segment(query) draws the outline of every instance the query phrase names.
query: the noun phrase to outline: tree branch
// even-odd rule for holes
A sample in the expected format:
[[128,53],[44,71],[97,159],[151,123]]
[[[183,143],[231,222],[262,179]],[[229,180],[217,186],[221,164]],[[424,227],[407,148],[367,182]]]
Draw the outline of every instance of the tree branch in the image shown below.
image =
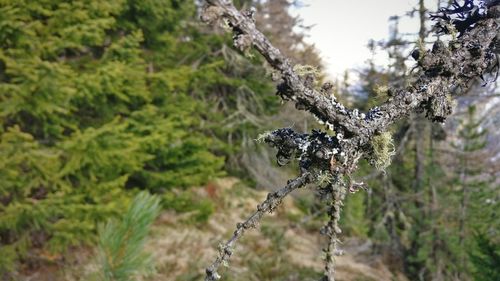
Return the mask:
[[290,60],[283,55],[256,27],[253,18],[246,15],[236,9],[230,1],[224,0],[207,0],[208,5],[202,15],[202,20],[209,22],[214,21],[213,17],[216,15],[227,20],[233,31],[234,46],[243,51],[252,46],[263,56],[272,67],[280,72],[284,81],[278,89],[280,95],[283,99],[295,101],[297,108],[309,111],[322,121],[327,122],[345,130],[347,134],[356,132],[361,122],[361,118],[354,118],[355,113],[349,110],[326,93],[322,93],[306,83],[306,79],[300,77],[294,70]]
[[[270,195],[252,216],[238,226],[233,236],[226,244],[221,246],[219,257],[206,271],[206,281],[212,281],[220,278],[217,269],[231,257],[233,243],[241,237],[246,229],[255,226],[265,212],[272,211],[287,194],[314,179],[335,179],[329,185],[334,202],[329,214],[331,219],[325,229],[330,241],[325,249],[326,257],[325,276],[326,280],[333,280],[334,266],[333,254],[336,252],[338,219],[344,195],[338,192],[347,184],[350,190],[356,190],[362,185],[352,182],[350,175],[356,168],[357,162],[362,155],[368,156],[377,154],[371,141],[384,142],[389,148],[392,144],[384,133],[391,124],[415,111],[426,111],[426,116],[433,121],[444,122],[452,110],[452,101],[451,92],[456,89],[467,89],[472,80],[498,68],[498,51],[499,47],[498,32],[500,9],[500,0],[485,1],[487,13],[475,13],[473,18],[461,23],[459,39],[451,40],[447,46],[439,40],[434,43],[432,50],[421,53],[416,50],[411,54],[418,62],[419,73],[413,77],[411,85],[401,89],[388,89],[388,101],[361,114],[357,109],[348,109],[333,97],[331,84],[326,83],[319,90],[314,87],[314,75],[306,73],[298,73],[291,63],[256,27],[254,21],[254,10],[240,12],[235,8],[230,0],[207,0],[201,16],[202,21],[212,23],[224,20],[232,30],[234,46],[242,51],[246,51],[253,46],[281,76],[282,80],[277,90],[282,99],[293,101],[297,109],[309,111],[322,122],[335,129],[334,137],[318,130],[308,134],[297,133],[289,128],[276,130],[263,136],[263,141],[278,149],[277,158],[279,165],[284,165],[293,158],[298,158],[302,176],[288,183],[286,187]],[[445,10],[443,15],[436,18],[454,23]],[[390,153],[382,149],[379,153],[386,153],[386,159]]]
[[331,201],[328,212],[329,221],[320,232],[328,238],[327,245],[322,249],[325,254],[325,260],[324,277],[319,281],[334,281],[335,269],[335,256],[343,255],[343,252],[337,248],[339,242],[338,235],[342,232],[339,225],[341,211],[346,192],[344,185],[341,184],[337,185],[330,185],[327,187],[331,197]]
[[296,189],[300,188],[308,183],[310,174],[309,173],[305,173],[295,179],[288,182],[286,186],[274,192],[269,193],[265,201],[261,204],[257,206],[257,211],[252,214],[249,218],[242,223],[238,223],[232,237],[224,244],[220,245],[219,250],[219,254],[215,261],[206,270],[206,276],[205,281],[214,281],[220,279],[220,275],[218,273],[218,269],[222,263],[224,266],[229,260],[233,252],[233,249],[238,239],[243,236],[246,230],[251,228],[255,228],[265,213],[269,213],[275,210],[275,209],[289,193]]
[[374,107],[365,114],[361,114],[357,109],[350,110],[323,91],[319,91],[313,88],[311,83],[295,72],[290,62],[256,27],[253,18],[237,10],[229,0],[207,0],[207,5],[201,19],[210,22],[215,17],[226,19],[233,31],[235,47],[245,50],[253,46],[268,62],[271,66],[282,74],[283,83],[278,87],[278,92],[283,99],[294,101],[298,109],[307,110],[323,122],[334,125],[337,130],[342,130],[347,139],[355,136],[356,147],[367,144],[372,136],[419,107],[427,109],[427,116],[434,121],[444,121],[445,117],[451,113],[451,105],[448,96],[451,89],[455,87],[467,87],[470,80],[481,75],[495,63],[496,59],[491,49],[498,33],[498,6],[489,7],[488,16],[477,22],[476,26],[458,39],[451,42],[448,49],[440,40],[435,43],[433,49],[425,54],[420,54],[419,65],[423,71],[414,84],[404,89],[393,89],[388,93],[393,96],[379,107]]

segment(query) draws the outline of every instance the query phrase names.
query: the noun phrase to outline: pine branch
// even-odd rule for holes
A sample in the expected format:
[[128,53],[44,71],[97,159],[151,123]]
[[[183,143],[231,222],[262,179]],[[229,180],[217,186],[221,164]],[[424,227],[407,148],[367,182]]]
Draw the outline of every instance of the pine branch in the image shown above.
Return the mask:
[[146,192],[141,192],[135,196],[127,211],[121,221],[109,220],[107,224],[99,226],[99,252],[102,280],[111,281],[126,281],[135,279],[138,275],[151,269],[152,265],[151,257],[148,253],[144,252],[144,246],[150,227],[160,212],[160,199]]

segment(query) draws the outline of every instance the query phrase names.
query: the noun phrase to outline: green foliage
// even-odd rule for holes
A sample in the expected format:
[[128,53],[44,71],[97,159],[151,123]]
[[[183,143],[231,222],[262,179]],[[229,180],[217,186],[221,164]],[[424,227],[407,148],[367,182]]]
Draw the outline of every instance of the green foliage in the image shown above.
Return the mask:
[[346,197],[346,201],[343,208],[343,215],[340,221],[341,228],[345,234],[349,236],[362,237],[366,237],[368,233],[369,224],[365,217],[366,208],[365,207],[365,192],[358,192],[354,194],[348,194]]
[[[423,279],[442,278],[446,280],[456,278],[467,280],[475,271],[475,265],[468,253],[478,253],[477,244],[472,240],[474,231],[497,234],[499,229],[498,210],[498,188],[484,171],[484,153],[486,133],[474,109],[470,108],[467,114],[460,123],[452,155],[444,155],[433,147],[438,146],[434,133],[440,128],[432,127],[426,121],[415,118],[409,126],[414,126],[415,132],[409,131],[403,153],[394,157],[393,164],[386,169],[386,174],[375,180],[369,180],[367,184],[374,193],[367,194],[366,217],[371,220],[369,234],[377,243],[384,245],[394,253],[405,257],[401,266],[407,267],[407,274],[415,278],[424,272]],[[399,132],[408,132],[408,127],[404,123]],[[404,134],[396,132],[395,139]]]
[[477,245],[477,251],[470,253],[470,258],[474,266],[473,277],[477,281],[500,280],[500,271],[498,270],[500,267],[500,245],[498,242],[496,243],[485,234],[477,234],[475,237],[476,247]]
[[[238,150],[238,141],[257,126],[248,117],[269,113],[276,108],[278,99],[269,94],[273,85],[264,79],[265,71],[258,60],[254,65],[224,46],[229,40],[192,23],[197,18],[195,2],[170,0],[141,1],[107,0],[74,1],[46,0],[42,1],[6,0],[0,4],[0,178],[0,238],[1,272],[11,272],[20,258],[27,259],[27,248],[60,253],[69,247],[96,243],[96,225],[106,219],[119,215],[137,188],[168,194],[173,187],[183,188],[200,185],[223,174],[224,156]],[[209,202],[197,202],[194,208],[200,211],[194,220],[206,221],[214,208]],[[194,211],[169,197],[161,206],[189,212]]]
[[192,214],[189,217],[188,222],[199,223],[203,223],[207,221],[212,213],[214,213],[215,209],[214,203],[211,200],[194,195],[197,194],[190,190],[182,191],[177,191],[166,192],[162,197],[162,206],[166,209],[170,209],[174,210],[178,212],[188,213]]
[[111,281],[111,280],[120,281],[135,280],[139,275],[152,269],[154,263],[148,253],[144,252],[144,245],[151,225],[160,212],[160,199],[145,192],[141,192],[135,196],[128,209],[121,221],[111,220],[99,228],[99,264],[101,268],[102,280]]

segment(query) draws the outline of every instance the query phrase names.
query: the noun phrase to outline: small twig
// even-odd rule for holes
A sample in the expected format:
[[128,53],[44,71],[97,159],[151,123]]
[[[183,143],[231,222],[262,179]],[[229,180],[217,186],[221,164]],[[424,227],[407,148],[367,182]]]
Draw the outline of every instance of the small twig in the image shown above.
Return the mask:
[[289,193],[296,189],[300,188],[308,183],[310,174],[307,172],[288,182],[286,186],[276,191],[269,193],[265,201],[261,204],[257,206],[257,210],[245,221],[242,223],[238,223],[233,235],[225,244],[221,244],[219,248],[219,254],[215,261],[206,269],[206,274],[205,281],[214,281],[220,279],[220,276],[217,271],[221,264],[226,265],[230,258],[233,252],[233,248],[237,240],[242,237],[246,229],[255,228],[265,213],[269,213],[275,210],[275,209]]
[[332,197],[328,212],[329,218],[327,225],[325,225],[321,231],[323,235],[327,236],[328,240],[327,244],[323,250],[325,254],[325,262],[324,275],[320,281],[334,281],[335,269],[335,256],[342,255],[342,251],[338,249],[339,240],[338,235],[342,232],[339,225],[341,209],[342,209],[344,198],[345,200],[346,189],[344,185],[342,184],[333,185],[333,184],[329,186],[330,192]]

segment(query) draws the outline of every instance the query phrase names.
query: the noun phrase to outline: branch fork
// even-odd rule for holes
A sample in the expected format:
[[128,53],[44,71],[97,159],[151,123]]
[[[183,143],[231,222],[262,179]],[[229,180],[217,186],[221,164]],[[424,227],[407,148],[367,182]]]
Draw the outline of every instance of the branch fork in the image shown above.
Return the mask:
[[[221,264],[226,264],[231,256],[236,242],[248,229],[255,227],[265,213],[273,211],[290,192],[312,182],[327,182],[326,187],[320,187],[319,192],[330,198],[328,214],[329,221],[322,231],[328,238],[328,242],[324,249],[325,255],[325,273],[322,280],[334,281],[334,257],[342,252],[338,248],[338,236],[341,232],[339,225],[340,213],[347,189],[352,193],[366,188],[364,184],[353,181],[350,175],[357,169],[356,165],[361,156],[368,159],[373,153],[372,139],[384,133],[391,124],[400,119],[407,117],[411,112],[425,110],[428,118],[435,122],[445,122],[446,117],[452,113],[451,92],[455,89],[466,89],[472,80],[498,68],[498,18],[500,14],[500,0],[485,0],[481,12],[477,12],[472,1],[468,0],[462,7],[456,3],[454,10],[440,10],[440,15],[433,17],[438,21],[437,28],[452,25],[459,29],[460,35],[447,45],[438,40],[430,51],[420,50],[418,54],[411,54],[417,61],[419,71],[413,78],[413,83],[405,88],[389,89],[390,94],[387,101],[363,113],[356,109],[349,109],[331,96],[332,84],[326,83],[319,89],[314,88],[314,77],[310,75],[300,75],[290,62],[255,26],[255,10],[239,11],[235,8],[230,0],[207,0],[201,15],[202,20],[208,23],[214,23],[222,19],[226,21],[233,33],[233,42],[236,48],[244,52],[253,46],[282,77],[277,89],[277,94],[284,100],[294,102],[297,109],[309,111],[321,123],[336,131],[334,136],[320,131],[313,131],[309,134],[298,133],[289,128],[279,129],[263,136],[263,141],[277,149],[277,161],[279,165],[285,165],[295,158],[299,160],[300,176],[288,182],[286,186],[279,190],[269,194],[267,198],[247,220],[238,224],[233,235],[226,243],[221,245],[218,257],[206,270],[206,281],[214,281],[220,278],[218,270]],[[464,13],[463,19],[456,21],[451,15]],[[440,32],[451,33],[451,30],[441,28]]]

